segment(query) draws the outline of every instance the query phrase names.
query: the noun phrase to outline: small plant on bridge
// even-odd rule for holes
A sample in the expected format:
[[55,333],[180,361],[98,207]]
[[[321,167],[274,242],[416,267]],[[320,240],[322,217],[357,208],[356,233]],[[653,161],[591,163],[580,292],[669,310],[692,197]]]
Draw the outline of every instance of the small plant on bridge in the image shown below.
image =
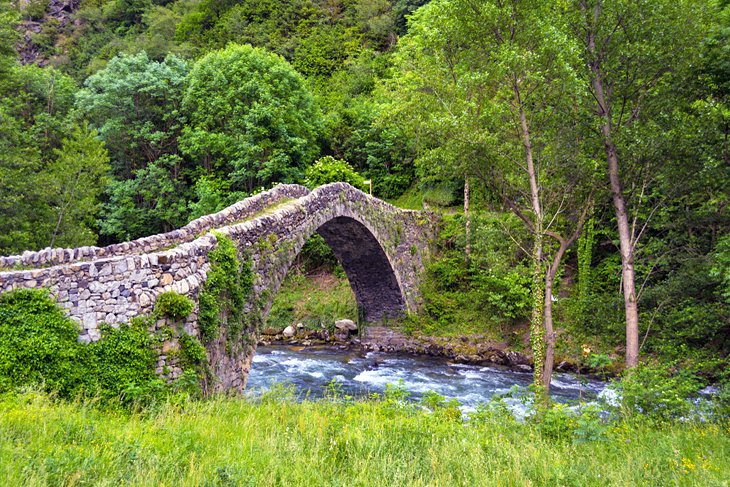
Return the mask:
[[158,296],[155,304],[154,313],[158,316],[164,316],[176,320],[181,320],[189,316],[193,309],[194,305],[193,301],[188,297],[181,295],[174,291],[169,291],[163,293]]

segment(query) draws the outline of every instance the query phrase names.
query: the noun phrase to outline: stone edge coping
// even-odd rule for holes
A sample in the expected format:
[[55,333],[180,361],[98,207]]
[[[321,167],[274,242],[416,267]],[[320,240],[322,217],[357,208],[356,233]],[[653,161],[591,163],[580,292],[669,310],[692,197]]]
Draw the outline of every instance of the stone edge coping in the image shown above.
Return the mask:
[[6,269],[10,273],[15,266],[25,266],[35,268],[40,268],[102,258],[107,258],[154,252],[170,246],[192,241],[200,234],[252,215],[286,198],[300,198],[311,193],[305,186],[291,184],[280,184],[271,189],[244,199],[214,214],[205,215],[194,220],[179,229],[169,232],[140,238],[132,241],[115,244],[104,247],[86,246],[73,249],[65,248],[47,248],[36,252],[27,251],[19,255],[0,257],[0,270]]

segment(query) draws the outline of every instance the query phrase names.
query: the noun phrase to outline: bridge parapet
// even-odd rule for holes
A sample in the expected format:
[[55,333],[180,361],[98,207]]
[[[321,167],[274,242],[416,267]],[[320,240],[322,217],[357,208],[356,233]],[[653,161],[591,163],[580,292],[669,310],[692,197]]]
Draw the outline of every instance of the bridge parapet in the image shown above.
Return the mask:
[[28,268],[39,268],[81,261],[86,261],[137,254],[155,252],[193,240],[208,230],[219,228],[228,224],[251,217],[282,200],[299,198],[309,194],[309,190],[304,186],[292,184],[283,184],[240,201],[214,214],[205,215],[192,221],[183,227],[166,233],[158,234],[104,247],[86,246],[72,249],[68,248],[46,248],[36,252],[27,251],[20,255],[0,256],[0,271],[9,271]]

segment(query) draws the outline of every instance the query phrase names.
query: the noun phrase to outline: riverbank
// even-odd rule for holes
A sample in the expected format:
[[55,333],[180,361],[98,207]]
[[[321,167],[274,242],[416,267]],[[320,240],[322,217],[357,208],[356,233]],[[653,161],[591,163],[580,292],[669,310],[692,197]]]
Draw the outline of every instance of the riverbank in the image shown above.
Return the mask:
[[[516,422],[496,412],[462,422],[460,414],[447,406],[432,405],[434,412],[416,406],[410,407],[393,396],[367,401],[295,401],[287,391],[280,388],[256,400],[218,397],[204,402],[173,400],[139,414],[104,411],[89,403],[57,402],[45,395],[33,393],[0,396],[0,485],[218,485],[293,485],[412,486],[439,485],[463,486],[484,485],[678,485],[725,486],[730,468],[730,429],[712,424],[679,424],[652,426],[645,422],[532,424]],[[595,427],[592,437],[583,431]]]
[[[337,320],[334,332],[325,327],[315,330],[293,326],[282,328],[267,327],[263,332],[259,345],[286,345],[317,346],[326,345],[349,349],[378,352],[449,359],[456,363],[475,365],[486,365],[491,364],[509,366],[525,370],[532,370],[531,358],[525,354],[509,350],[505,344],[498,343],[481,336],[440,337],[417,335],[408,335],[395,328],[383,326],[368,326],[360,333],[355,323],[350,320]],[[565,371],[573,371],[571,367]]]
[[[365,352],[369,351],[446,359],[455,363],[474,365],[501,365],[523,370],[532,370],[532,358],[529,349],[529,330],[527,326],[495,327],[484,323],[462,327],[454,325],[440,333],[432,334],[427,331],[439,331],[438,327],[419,328],[420,320],[391,321],[385,325],[356,326],[357,308],[347,277],[334,272],[321,271],[308,275],[294,271],[284,281],[276,298],[260,340],[259,345],[332,346]],[[592,374],[603,378],[613,376],[621,371],[622,360],[615,356],[594,366],[581,353],[587,346],[573,344],[558,351],[555,364],[556,372]],[[337,328],[336,323],[348,321],[346,327]],[[568,338],[563,334],[563,342]],[[463,328],[464,332],[455,332]]]

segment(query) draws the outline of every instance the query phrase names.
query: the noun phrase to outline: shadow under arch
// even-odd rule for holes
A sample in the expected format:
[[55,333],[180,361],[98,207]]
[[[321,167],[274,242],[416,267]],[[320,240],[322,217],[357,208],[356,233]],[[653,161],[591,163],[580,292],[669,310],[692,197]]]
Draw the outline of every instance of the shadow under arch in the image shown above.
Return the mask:
[[384,250],[378,240],[365,225],[350,217],[338,216],[324,223],[316,231],[327,243],[343,267],[355,296],[361,317],[368,322],[376,322],[388,318],[395,318],[403,315],[406,310],[406,302],[392,266]]

